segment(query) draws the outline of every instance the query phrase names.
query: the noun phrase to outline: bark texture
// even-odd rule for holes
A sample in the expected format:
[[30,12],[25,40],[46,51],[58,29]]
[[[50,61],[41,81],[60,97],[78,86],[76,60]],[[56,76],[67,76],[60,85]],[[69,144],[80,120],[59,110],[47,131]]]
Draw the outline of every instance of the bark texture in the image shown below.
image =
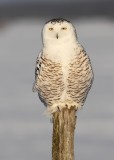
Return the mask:
[[52,160],[74,160],[74,134],[76,122],[76,109],[75,111],[74,107],[69,108],[71,109],[65,108],[60,111],[55,112],[53,115],[53,129],[52,146]]

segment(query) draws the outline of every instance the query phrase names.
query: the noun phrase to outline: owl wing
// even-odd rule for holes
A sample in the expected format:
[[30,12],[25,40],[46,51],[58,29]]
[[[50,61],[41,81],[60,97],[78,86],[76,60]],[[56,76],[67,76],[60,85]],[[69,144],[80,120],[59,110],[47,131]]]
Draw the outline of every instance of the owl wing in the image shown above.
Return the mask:
[[78,61],[77,69],[78,67],[76,74],[78,75],[79,85],[78,83],[79,87],[78,85],[79,89],[80,97],[79,99],[83,102],[84,102],[91,87],[93,82],[94,76],[92,67],[90,59],[85,50],[81,45],[81,48],[77,61],[78,59],[77,63]]
[[71,96],[73,101],[78,103],[81,104],[82,107],[84,103],[88,93],[91,87],[93,80],[93,73],[91,63],[89,57],[86,53],[84,49],[85,48],[80,47],[79,53],[78,53],[74,59],[72,59],[72,62],[70,64],[68,80],[68,91],[67,91],[70,96]]
[[40,52],[36,60],[35,73],[35,80],[33,84],[33,89],[32,87],[33,92],[37,91],[36,86],[36,81],[40,73],[42,61],[41,56],[42,58],[42,52]]

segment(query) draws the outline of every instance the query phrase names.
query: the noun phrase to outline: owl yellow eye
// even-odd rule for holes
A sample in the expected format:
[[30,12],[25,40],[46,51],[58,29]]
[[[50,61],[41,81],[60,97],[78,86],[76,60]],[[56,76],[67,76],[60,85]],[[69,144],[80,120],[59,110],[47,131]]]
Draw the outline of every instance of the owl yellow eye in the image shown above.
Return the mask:
[[51,27],[48,29],[51,31],[54,29]]
[[64,30],[67,30],[67,27],[63,27],[60,29]]

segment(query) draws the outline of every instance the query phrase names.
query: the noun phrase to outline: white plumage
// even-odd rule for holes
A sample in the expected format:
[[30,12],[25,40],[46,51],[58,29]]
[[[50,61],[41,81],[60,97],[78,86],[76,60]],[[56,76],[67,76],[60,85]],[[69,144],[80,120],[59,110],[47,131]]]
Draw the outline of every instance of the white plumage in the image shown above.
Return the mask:
[[80,108],[84,103],[93,81],[93,73],[89,57],[88,56],[85,52],[83,48],[79,43],[77,39],[76,31],[72,24],[68,21],[64,19],[58,19],[53,19],[47,22],[45,25],[43,29],[43,48],[36,61],[35,76],[35,80],[33,88],[34,91],[37,91],[40,98],[42,102],[46,105],[49,112],[51,114],[59,109],[60,110],[65,107],[71,108],[69,107],[74,106],[76,110]]

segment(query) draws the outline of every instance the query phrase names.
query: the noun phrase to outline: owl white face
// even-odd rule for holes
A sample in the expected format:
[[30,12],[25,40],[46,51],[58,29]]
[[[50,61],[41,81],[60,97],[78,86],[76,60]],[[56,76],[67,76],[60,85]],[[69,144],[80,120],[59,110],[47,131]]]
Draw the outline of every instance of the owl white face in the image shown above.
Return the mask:
[[53,41],[57,43],[58,42],[64,41],[70,39],[71,41],[71,38],[76,38],[75,30],[73,26],[70,22],[67,21],[62,19],[63,20],[59,19],[56,19],[52,20],[45,24],[44,28],[43,29],[43,40],[46,41],[44,40],[48,41],[46,40],[51,41]]

